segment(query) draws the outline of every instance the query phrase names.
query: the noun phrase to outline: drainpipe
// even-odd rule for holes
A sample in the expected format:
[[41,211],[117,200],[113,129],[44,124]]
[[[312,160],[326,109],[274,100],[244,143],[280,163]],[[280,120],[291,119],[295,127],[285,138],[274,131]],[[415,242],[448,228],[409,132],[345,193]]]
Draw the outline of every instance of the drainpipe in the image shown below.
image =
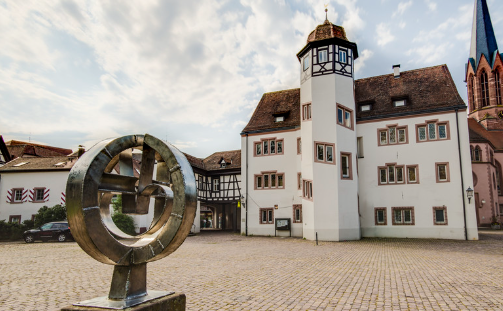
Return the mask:
[[245,208],[245,231],[245,235],[248,236],[248,207],[249,209],[248,202],[248,158],[248,134],[246,134],[246,178],[246,189]]
[[461,177],[461,181],[463,204],[464,227],[465,240],[468,240],[467,229],[466,213],[465,192],[464,180],[463,175],[462,158],[460,142],[459,127],[458,112],[458,108],[455,108],[456,116],[457,140],[458,138],[458,148],[459,160]]

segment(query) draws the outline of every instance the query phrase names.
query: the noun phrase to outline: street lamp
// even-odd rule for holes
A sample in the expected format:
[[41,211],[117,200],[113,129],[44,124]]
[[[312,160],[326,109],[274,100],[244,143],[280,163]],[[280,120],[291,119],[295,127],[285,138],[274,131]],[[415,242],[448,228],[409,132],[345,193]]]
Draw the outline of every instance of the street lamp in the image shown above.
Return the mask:
[[470,204],[471,201],[471,197],[472,199],[474,191],[470,186],[467,190],[466,188],[466,194]]

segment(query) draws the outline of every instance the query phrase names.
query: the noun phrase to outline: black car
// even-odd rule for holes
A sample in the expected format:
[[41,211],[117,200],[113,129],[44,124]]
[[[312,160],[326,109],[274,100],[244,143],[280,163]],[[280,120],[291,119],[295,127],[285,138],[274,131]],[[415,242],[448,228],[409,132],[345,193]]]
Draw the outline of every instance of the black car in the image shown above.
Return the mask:
[[73,239],[69,226],[67,221],[59,221],[55,222],[46,223],[37,229],[26,230],[23,234],[24,241],[27,243],[31,243],[37,240],[47,241],[48,240],[56,240],[60,242],[64,242],[69,239]]

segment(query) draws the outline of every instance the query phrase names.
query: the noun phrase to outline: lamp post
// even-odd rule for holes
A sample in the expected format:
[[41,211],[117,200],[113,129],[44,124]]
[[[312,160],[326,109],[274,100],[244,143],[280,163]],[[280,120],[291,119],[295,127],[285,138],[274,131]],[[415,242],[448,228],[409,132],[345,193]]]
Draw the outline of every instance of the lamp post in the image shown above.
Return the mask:
[[471,197],[472,199],[474,191],[475,190],[471,189],[471,187],[468,187],[468,189],[466,189],[466,193],[469,203],[471,202]]

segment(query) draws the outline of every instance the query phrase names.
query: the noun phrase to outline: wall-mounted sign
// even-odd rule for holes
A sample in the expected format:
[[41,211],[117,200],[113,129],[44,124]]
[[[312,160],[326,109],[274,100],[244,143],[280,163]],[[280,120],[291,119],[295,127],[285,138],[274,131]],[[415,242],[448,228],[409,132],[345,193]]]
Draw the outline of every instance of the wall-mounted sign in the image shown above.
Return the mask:
[[276,218],[275,221],[276,230],[290,230],[290,218]]

